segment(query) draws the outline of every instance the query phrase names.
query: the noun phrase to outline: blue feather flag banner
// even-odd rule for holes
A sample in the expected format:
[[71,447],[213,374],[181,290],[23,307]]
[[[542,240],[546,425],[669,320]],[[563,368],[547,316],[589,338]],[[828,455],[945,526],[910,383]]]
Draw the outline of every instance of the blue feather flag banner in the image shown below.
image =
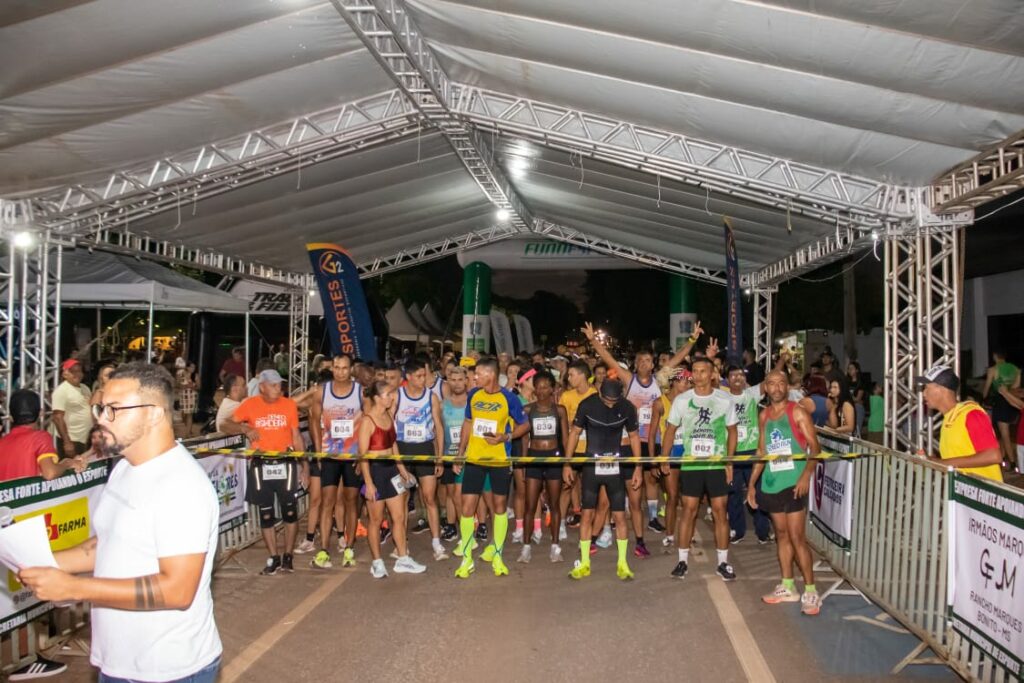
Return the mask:
[[371,362],[378,360],[373,330],[366,300],[356,266],[348,252],[340,246],[323,243],[312,243],[306,245],[323,304],[325,321],[331,344],[332,354],[347,353],[356,358]]
[[742,365],[743,341],[742,305],[739,274],[738,258],[735,239],[731,223],[727,217],[723,217],[725,233],[725,254],[727,301],[727,364]]

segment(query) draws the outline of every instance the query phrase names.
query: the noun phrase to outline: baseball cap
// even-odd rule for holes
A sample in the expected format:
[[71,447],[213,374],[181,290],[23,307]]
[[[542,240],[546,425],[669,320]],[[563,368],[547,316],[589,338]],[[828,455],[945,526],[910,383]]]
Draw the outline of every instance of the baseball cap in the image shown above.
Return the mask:
[[20,389],[13,392],[10,397],[9,404],[9,408],[10,416],[16,423],[25,420],[33,421],[38,418],[41,408],[41,402],[39,396],[35,392],[24,389]]
[[948,389],[954,392],[958,392],[960,380],[952,369],[945,365],[935,365],[927,370],[923,375],[916,377],[916,384],[920,387],[933,383]]
[[261,372],[258,377],[259,383],[264,383],[279,384],[283,382],[283,379],[277,371],[273,369],[268,369]]
[[622,397],[623,389],[621,382],[611,379],[607,379],[600,385],[600,393],[601,397],[610,400],[616,400]]
[[61,365],[62,371],[65,371],[76,365],[80,364],[79,360],[72,358],[64,361]]

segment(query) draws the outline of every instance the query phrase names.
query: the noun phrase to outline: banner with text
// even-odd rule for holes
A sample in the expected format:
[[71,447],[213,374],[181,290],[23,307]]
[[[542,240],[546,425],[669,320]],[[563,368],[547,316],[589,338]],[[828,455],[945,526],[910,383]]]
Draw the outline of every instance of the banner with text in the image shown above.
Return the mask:
[[[92,521],[99,498],[107,479],[109,461],[92,463],[83,473],[70,473],[49,481],[38,478],[23,478],[0,484],[0,504],[12,509],[15,523],[33,517],[43,515],[52,551],[64,550],[78,545],[94,535]],[[0,592],[0,634],[9,632],[50,611],[54,605],[48,602],[41,602],[18,581],[17,575],[6,567],[0,566],[4,579]]]
[[514,324],[518,348],[522,352],[532,353],[536,348],[533,336],[532,326],[530,322],[526,317],[517,314],[512,316],[513,325]]
[[952,628],[1007,669],[1018,679],[1024,680],[1024,586],[1017,585],[1018,571],[1024,569],[1024,495],[981,479],[954,472],[950,476],[950,533],[948,567],[948,592],[949,614]]
[[497,353],[506,353],[510,355],[515,355],[515,347],[511,328],[508,317],[503,312],[491,309],[490,318],[495,351]]
[[[851,549],[855,468],[852,461],[829,460],[816,463],[812,480],[809,510],[811,523],[832,543],[846,550]],[[822,451],[834,453],[849,453],[852,449],[850,440],[840,435],[819,431],[819,441]]]
[[727,296],[727,344],[726,348],[727,362],[736,365],[742,365],[743,340],[742,306],[738,258],[736,244],[731,222],[728,218],[723,217],[725,236],[725,257]]
[[325,324],[331,342],[332,354],[343,352],[366,361],[377,361],[377,353],[374,334],[367,304],[356,266],[347,251],[337,245],[320,243],[306,244],[324,307]]
[[[200,457],[198,461],[208,476],[217,494],[220,506],[219,526],[222,532],[245,523],[247,518],[247,506],[245,501],[247,460],[238,457],[218,455]],[[210,449],[233,448],[245,448],[244,437],[232,436],[203,442],[199,444],[189,444],[195,447],[199,446]]]

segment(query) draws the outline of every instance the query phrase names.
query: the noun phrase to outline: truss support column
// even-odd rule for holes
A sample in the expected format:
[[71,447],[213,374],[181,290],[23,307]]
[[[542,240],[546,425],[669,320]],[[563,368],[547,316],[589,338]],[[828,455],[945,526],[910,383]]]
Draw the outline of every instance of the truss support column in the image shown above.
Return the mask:
[[777,289],[773,288],[753,290],[754,327],[753,332],[755,357],[757,362],[763,365],[766,372],[770,371],[773,339],[773,308],[775,296]]
[[932,365],[946,364],[959,374],[962,263],[961,259],[963,226],[887,240],[885,244],[885,408],[885,445],[898,450],[934,452],[937,448],[937,428],[942,417],[929,412],[914,379]]
[[305,284],[293,290],[291,294],[291,303],[289,321],[289,347],[288,351],[289,365],[289,370],[287,379],[289,395],[294,395],[306,388],[308,374],[307,359],[309,320],[308,310],[309,296],[309,287]]

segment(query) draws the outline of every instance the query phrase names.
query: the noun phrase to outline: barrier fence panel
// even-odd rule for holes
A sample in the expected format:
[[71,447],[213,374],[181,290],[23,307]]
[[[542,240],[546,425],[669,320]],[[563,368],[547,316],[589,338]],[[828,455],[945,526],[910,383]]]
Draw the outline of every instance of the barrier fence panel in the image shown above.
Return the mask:
[[[953,472],[926,459],[823,431],[820,436],[823,451],[872,453],[876,456],[849,461],[818,462],[811,491],[814,498],[839,495],[851,504],[849,545],[809,516],[808,539],[841,577],[867,596],[923,642],[896,669],[906,667],[927,646],[959,674],[972,681],[998,682],[1022,680],[1021,660],[1024,656],[1024,589],[1018,590],[1015,571],[1024,557],[1024,498],[1017,489]],[[829,480],[824,468],[853,467],[852,490],[842,490]],[[951,568],[962,585],[956,592],[947,591]],[[953,498],[960,516],[969,508],[972,520],[951,516]],[[960,612],[955,616],[948,603],[956,594]],[[955,482],[962,495],[953,495]]]

